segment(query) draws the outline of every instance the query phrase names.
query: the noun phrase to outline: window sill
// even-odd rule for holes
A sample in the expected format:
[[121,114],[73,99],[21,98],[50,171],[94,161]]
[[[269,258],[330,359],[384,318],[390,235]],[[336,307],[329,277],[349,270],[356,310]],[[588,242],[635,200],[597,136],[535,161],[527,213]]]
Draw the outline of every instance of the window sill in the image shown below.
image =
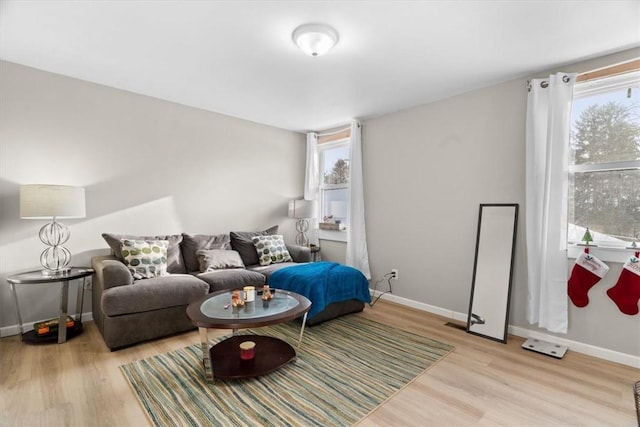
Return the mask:
[[345,230],[338,231],[330,230],[324,230],[320,229],[318,237],[321,240],[325,240],[343,242],[347,242],[347,231]]
[[[634,249],[629,249],[616,247],[598,246],[589,246],[590,250],[590,253],[602,261],[609,262],[615,262],[624,264],[634,253]],[[567,248],[567,254],[568,258],[575,259],[579,256],[586,246],[573,244],[569,244]]]

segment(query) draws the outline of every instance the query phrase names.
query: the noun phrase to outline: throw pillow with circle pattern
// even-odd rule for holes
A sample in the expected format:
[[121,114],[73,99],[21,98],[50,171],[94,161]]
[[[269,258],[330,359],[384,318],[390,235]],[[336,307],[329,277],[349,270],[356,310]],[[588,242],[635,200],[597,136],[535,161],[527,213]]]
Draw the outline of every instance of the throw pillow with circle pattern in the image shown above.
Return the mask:
[[260,265],[266,265],[285,262],[292,262],[293,260],[288,251],[282,235],[264,235],[262,236],[253,236],[252,241],[256,249]]
[[125,264],[135,279],[141,279],[150,278],[168,275],[167,270],[167,252],[170,241],[164,240],[139,240],[121,239],[121,251]]

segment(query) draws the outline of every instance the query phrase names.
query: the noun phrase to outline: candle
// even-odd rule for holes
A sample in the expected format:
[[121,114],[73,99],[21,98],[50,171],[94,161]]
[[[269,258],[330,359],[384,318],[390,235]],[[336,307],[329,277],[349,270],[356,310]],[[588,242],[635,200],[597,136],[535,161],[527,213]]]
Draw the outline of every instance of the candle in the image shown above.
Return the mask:
[[255,354],[255,342],[251,341],[244,341],[239,345],[240,349],[240,356],[242,360],[250,360],[254,358]]
[[245,296],[245,300],[248,302],[253,302],[255,299],[255,287],[253,286],[246,286],[243,288]]

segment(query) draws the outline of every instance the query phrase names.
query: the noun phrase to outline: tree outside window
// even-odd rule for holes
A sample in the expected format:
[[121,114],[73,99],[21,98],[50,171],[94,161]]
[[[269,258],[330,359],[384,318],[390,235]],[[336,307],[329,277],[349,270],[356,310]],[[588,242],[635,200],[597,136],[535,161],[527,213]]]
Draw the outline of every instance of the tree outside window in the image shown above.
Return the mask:
[[324,172],[324,184],[344,184],[348,183],[349,171],[349,159],[339,158],[333,165],[330,172]]

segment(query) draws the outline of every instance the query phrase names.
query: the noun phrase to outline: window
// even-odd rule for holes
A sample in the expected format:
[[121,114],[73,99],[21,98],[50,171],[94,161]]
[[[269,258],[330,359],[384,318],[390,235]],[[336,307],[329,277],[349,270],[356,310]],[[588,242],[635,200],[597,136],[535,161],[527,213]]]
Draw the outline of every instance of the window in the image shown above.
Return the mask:
[[[346,226],[348,222],[349,190],[349,156],[350,150],[348,137],[329,142],[319,143],[320,180],[319,221],[321,230],[337,232],[346,230]],[[328,238],[326,233],[322,233],[321,237]]]
[[569,170],[568,243],[582,243],[587,227],[594,243],[603,248],[625,248],[640,239],[640,69],[629,73],[576,83],[572,108],[569,160]]

